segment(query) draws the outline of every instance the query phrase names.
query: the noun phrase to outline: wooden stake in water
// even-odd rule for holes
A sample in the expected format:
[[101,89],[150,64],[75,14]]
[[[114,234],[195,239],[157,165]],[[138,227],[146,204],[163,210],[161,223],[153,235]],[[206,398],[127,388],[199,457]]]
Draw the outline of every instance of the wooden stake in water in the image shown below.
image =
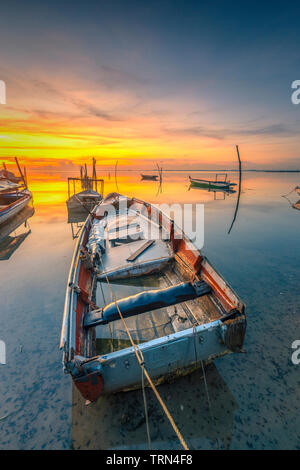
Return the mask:
[[236,145],[237,155],[238,155],[239,167],[239,190],[238,194],[236,207],[232,223],[228,232],[228,234],[230,234],[236,219],[239,207],[240,197],[241,193],[242,175],[242,165],[240,157],[238,145]]

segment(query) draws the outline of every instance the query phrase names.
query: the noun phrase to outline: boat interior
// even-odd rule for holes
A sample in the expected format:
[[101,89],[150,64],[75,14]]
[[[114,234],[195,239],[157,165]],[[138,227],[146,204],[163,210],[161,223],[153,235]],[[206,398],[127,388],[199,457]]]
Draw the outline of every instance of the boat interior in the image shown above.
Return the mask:
[[[199,279],[203,292],[190,295],[195,277],[192,271],[174,251],[170,240],[149,237],[149,230],[153,233],[157,229],[149,220],[138,211],[129,211],[125,214],[119,214],[112,222],[108,215],[100,220],[94,220],[87,246],[98,269],[98,279],[95,290],[94,301],[98,308],[93,314],[96,318],[87,319],[86,327],[95,326],[96,338],[94,354],[101,355],[131,346],[123,321],[116,312],[107,322],[103,322],[104,312],[111,312],[115,307],[113,295],[117,299],[128,329],[134,341],[138,344],[216,320],[226,313],[205,282]],[[130,312],[132,308],[136,310],[127,317],[125,312]],[[178,295],[178,289],[183,289],[183,294]],[[160,227],[162,236],[165,229]]]
[[[157,309],[151,310],[126,318],[126,325],[130,332],[133,339],[137,344],[145,342],[191,328],[200,324],[208,323],[221,317],[220,309],[212,299],[208,293],[207,295],[194,299]],[[130,278],[113,282],[112,286],[114,294],[117,300],[129,298],[145,291],[161,290],[181,283],[183,280],[179,272],[176,272],[176,262],[172,261],[167,267],[159,271],[150,275],[141,276],[138,281],[134,278]],[[123,323],[120,319],[96,327],[96,354],[104,354],[122,349],[131,345]],[[114,301],[109,287],[106,282],[100,281],[97,286],[97,305],[101,308]]]

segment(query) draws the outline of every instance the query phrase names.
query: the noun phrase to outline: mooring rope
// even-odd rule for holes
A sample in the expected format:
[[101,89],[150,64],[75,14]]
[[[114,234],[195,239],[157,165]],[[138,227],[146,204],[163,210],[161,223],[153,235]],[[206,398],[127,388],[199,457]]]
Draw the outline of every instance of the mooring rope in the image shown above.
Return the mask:
[[115,295],[113,290],[111,286],[103,264],[102,256],[100,255],[100,259],[102,266],[103,272],[105,276],[107,283],[110,289],[112,298],[117,308],[120,317],[123,323],[137,358],[138,362],[148,381],[153,391],[168,419],[179,440],[181,444],[185,450],[189,450],[189,449],[184,439],[174,421],[167,407],[159,394],[146,369],[144,363],[144,358],[142,352],[138,346],[134,342],[131,335],[123,316],[121,312]]
[[147,434],[148,444],[149,450],[152,450],[151,443],[150,429],[149,425],[148,410],[146,394],[145,390],[144,379],[144,364],[142,364],[142,388],[144,405],[145,417]]
[[[205,387],[208,405],[210,417],[212,424],[216,431],[215,421],[213,418],[212,411],[211,402],[209,394],[209,391],[206,378],[206,374],[204,366],[203,361],[204,360],[200,359]],[[197,366],[198,361],[196,345],[196,333],[195,335],[196,330],[196,326],[194,324],[193,327],[193,333],[194,343],[195,361]],[[216,438],[217,446],[219,451],[219,442],[217,436]],[[195,318],[196,320],[199,326],[201,326],[200,325],[199,321]]]

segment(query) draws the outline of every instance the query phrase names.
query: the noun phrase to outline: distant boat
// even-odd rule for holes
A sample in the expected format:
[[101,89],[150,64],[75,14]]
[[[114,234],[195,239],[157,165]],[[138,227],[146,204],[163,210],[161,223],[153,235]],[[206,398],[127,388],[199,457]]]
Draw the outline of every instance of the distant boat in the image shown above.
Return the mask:
[[144,180],[153,181],[157,181],[158,177],[158,175],[151,175],[141,174],[141,179]]
[[[184,375],[226,354],[241,351],[246,329],[245,307],[242,301],[206,258],[169,217],[154,206],[141,200],[111,193],[99,204],[87,218],[76,244],[68,278],[61,334],[60,347],[63,351],[64,370],[71,374],[75,385],[86,400],[93,403],[102,395],[142,387],[142,374],[141,369],[128,335],[129,330],[132,339],[139,347],[147,372],[155,384],[168,379]],[[126,287],[138,286],[130,295],[124,295]],[[103,294],[102,283],[109,284],[112,291],[107,297],[108,287]],[[147,239],[147,233],[153,234],[158,227],[158,233],[156,239]],[[101,284],[101,289],[97,289],[97,283]],[[153,220],[159,220],[158,226]]]
[[32,194],[28,189],[11,182],[7,180],[0,180],[0,225],[12,218],[26,207],[32,199]]
[[227,189],[227,190],[231,189],[231,186],[236,186],[236,183],[232,183],[229,181],[227,181],[227,174],[224,180],[218,180],[218,173],[215,180],[208,180],[189,177],[191,187],[196,187],[205,188],[210,190],[223,189],[223,190]]

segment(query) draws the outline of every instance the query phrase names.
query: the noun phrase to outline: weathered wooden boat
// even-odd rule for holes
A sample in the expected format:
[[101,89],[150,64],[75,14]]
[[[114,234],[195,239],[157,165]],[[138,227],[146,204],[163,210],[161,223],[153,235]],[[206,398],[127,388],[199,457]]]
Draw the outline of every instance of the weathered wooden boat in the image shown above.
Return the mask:
[[[89,178],[86,164],[80,167],[80,177],[68,177],[68,200],[66,201],[68,212],[70,211],[74,212],[79,211],[91,212],[95,205],[99,203],[103,199],[104,183],[104,179],[97,179],[96,168],[96,161],[93,157],[93,162],[92,177]],[[81,192],[76,192],[76,182],[80,183],[82,190]],[[71,196],[71,187],[73,184],[73,193]],[[100,190],[98,193],[98,188],[100,185]]]
[[157,181],[158,177],[158,175],[153,175],[141,174],[141,179],[144,180],[153,181]]
[[233,183],[229,181],[227,181],[227,175],[225,174],[226,175],[224,179],[225,180],[218,180],[218,175],[216,175],[216,179],[214,180],[208,180],[189,177],[191,187],[195,187],[204,188],[210,190],[222,189],[225,190],[230,190],[232,186],[236,186],[236,183]]
[[73,256],[67,286],[60,343],[63,353],[64,370],[72,376],[74,383],[86,400],[93,403],[102,395],[141,387],[142,374],[135,349],[129,340],[128,333],[143,355],[145,366],[153,382],[157,384],[187,373],[226,354],[242,350],[246,327],[245,307],[242,301],[207,259],[174,223],[170,218],[153,205],[140,200],[111,193],[100,203],[88,217],[79,235]]
[[[7,181],[8,184],[5,184],[4,179],[0,184],[0,225],[12,218],[26,207],[32,199],[32,193],[27,189],[19,186],[14,183]],[[12,184],[14,186],[12,189]]]

